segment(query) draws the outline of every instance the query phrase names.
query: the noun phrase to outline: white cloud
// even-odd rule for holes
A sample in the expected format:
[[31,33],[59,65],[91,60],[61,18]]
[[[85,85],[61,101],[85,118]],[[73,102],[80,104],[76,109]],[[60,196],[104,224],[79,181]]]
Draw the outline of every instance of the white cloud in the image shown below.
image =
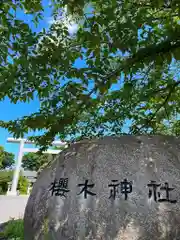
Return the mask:
[[69,24],[68,27],[67,25],[69,33],[72,34],[76,33],[78,29],[78,24],[75,23],[71,23],[73,24]]
[[78,29],[78,24],[76,23],[72,20],[70,15],[67,16],[67,10],[65,7],[64,11],[61,12],[61,14],[57,20],[55,20],[52,18],[48,18],[47,21],[49,25],[53,25],[52,24],[61,22],[62,23],[67,27],[69,32],[71,35],[76,33]]
[[47,18],[46,20],[48,24],[48,25],[52,25],[55,21],[54,22],[53,18],[49,17],[51,18]]
[[52,19],[48,19],[48,24],[51,25],[55,23],[58,23],[59,21],[63,21],[64,25],[68,28],[68,31],[71,35],[76,33],[78,29],[78,24],[74,23],[76,22],[64,20],[63,19],[57,20],[55,20],[51,18]]

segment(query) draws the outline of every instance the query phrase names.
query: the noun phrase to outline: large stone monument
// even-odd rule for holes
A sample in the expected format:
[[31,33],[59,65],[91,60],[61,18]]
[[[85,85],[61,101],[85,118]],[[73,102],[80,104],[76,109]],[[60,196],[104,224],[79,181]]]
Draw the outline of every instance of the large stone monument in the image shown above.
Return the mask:
[[174,137],[158,136],[123,136],[121,137],[107,137],[102,139],[85,141],[79,142],[71,146],[58,155],[51,165],[47,166],[45,170],[40,174],[29,198],[24,217],[25,225],[25,240],[46,240],[44,239],[55,240],[180,240],[180,140]]

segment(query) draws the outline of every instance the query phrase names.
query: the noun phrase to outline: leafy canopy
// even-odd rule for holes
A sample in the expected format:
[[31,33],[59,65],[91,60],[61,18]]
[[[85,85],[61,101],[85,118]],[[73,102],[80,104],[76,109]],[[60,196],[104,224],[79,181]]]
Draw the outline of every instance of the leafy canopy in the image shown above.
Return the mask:
[[1,145],[0,148],[0,170],[5,169],[10,167],[14,164],[15,160],[14,159],[14,154],[12,153],[10,153],[4,150],[4,149]]
[[48,155],[50,154],[40,154],[42,155],[35,153],[28,153],[23,156],[22,167],[25,169],[23,170],[37,171],[45,164],[49,162],[51,160],[51,156]]
[[[39,173],[50,163],[54,160],[56,156],[55,154],[50,154],[42,153],[36,152],[38,153],[28,153],[23,156],[22,163],[22,168],[23,166],[24,170],[37,171]],[[54,145],[53,150],[57,150],[61,151],[65,149],[67,147],[65,146],[55,146]]]
[[[127,133],[133,134],[148,133],[164,133],[178,134],[180,130],[177,118],[180,110],[179,93],[180,73],[179,69],[180,51],[180,0],[174,0],[105,0],[93,1],[81,0],[53,0],[52,5],[54,22],[49,29],[36,33],[32,31],[29,25],[22,20],[16,19],[16,13],[19,7],[27,14],[31,14],[36,24],[43,15],[43,7],[40,1],[9,1],[0,2],[0,20],[1,24],[0,33],[1,40],[0,47],[0,99],[3,100],[7,95],[14,104],[18,101],[29,101],[36,96],[40,99],[41,105],[39,111],[31,115],[9,122],[1,122],[1,126],[6,128],[17,137],[21,137],[30,130],[40,129],[45,131],[44,135],[36,139],[41,146],[46,147],[57,135],[63,140],[76,140],[82,137],[102,136],[115,134],[119,135]],[[68,27],[60,17],[60,13],[64,12],[63,19],[68,17],[79,25],[78,31],[73,35],[68,32]],[[125,126],[128,121],[129,126],[127,132]],[[81,67],[77,62],[82,62]]]
[[[8,189],[8,183],[11,182],[12,182],[13,176],[13,171],[5,170],[1,170],[0,173],[0,195],[3,194],[3,195],[6,194],[6,193]],[[20,194],[26,194],[28,185],[28,180],[27,178],[23,176],[22,172],[20,172],[20,174],[18,182],[18,189],[20,190]]]

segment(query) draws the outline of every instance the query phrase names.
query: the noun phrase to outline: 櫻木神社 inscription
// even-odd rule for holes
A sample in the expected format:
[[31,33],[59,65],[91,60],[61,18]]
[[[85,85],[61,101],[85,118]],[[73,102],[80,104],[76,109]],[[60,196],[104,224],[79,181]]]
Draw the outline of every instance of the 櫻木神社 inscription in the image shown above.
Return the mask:
[[142,239],[149,240],[163,240],[180,239],[180,218],[179,214],[180,210],[180,138],[161,136],[134,136],[111,137],[106,137],[79,142],[72,144],[58,155],[56,159],[42,171],[33,187],[31,194],[28,201],[24,217],[25,240],[30,240],[34,239],[41,240],[47,239],[76,240],[87,240],[96,239],[111,240],[119,239],[138,240]]
[[[175,203],[178,201],[174,199],[170,199],[170,192],[175,189],[170,187],[169,186],[168,182],[163,183],[165,184],[157,183],[157,182],[152,180],[151,182],[146,185],[149,189],[148,196],[148,198],[152,198],[156,202],[166,202]],[[108,185],[109,189],[110,189],[109,194],[109,199],[114,199],[114,200],[122,195],[124,195],[124,200],[128,200],[128,194],[131,194],[133,190],[133,185],[132,181],[129,181],[125,178],[124,180],[120,182],[117,180],[111,180],[111,184]],[[68,178],[60,178],[59,180],[55,180],[55,181],[51,183],[51,188],[48,190],[51,191],[51,192],[52,197],[53,195],[57,196],[64,197],[66,198],[69,191],[71,190],[68,187]],[[80,192],[76,194],[79,195],[83,194],[84,198],[87,199],[88,195],[92,196],[96,196],[96,192],[93,192],[93,187],[96,185],[93,183],[89,183],[88,184],[89,180],[85,180],[85,182],[83,183],[78,184],[77,187],[81,188]],[[164,195],[162,198],[162,194]]]

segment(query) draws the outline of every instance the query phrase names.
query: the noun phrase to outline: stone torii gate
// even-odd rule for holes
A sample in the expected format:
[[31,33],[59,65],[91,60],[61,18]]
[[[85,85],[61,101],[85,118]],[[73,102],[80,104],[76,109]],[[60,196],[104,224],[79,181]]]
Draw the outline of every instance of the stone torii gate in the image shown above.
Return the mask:
[[[7,194],[12,196],[16,196],[17,194],[17,189],[19,177],[21,166],[23,155],[26,151],[26,153],[30,152],[34,152],[34,153],[39,151],[39,149],[37,148],[25,148],[24,145],[27,144],[34,144],[34,142],[26,139],[20,139],[22,138],[17,139],[13,138],[9,138],[8,137],[7,142],[12,143],[20,143],[18,158],[16,162],[16,164],[13,176],[12,184],[11,189]],[[57,154],[61,152],[61,150],[57,150],[49,149],[46,151],[42,153],[54,154]],[[66,146],[66,143],[64,143],[60,141],[55,141],[51,143],[53,144],[51,145],[56,146]]]

